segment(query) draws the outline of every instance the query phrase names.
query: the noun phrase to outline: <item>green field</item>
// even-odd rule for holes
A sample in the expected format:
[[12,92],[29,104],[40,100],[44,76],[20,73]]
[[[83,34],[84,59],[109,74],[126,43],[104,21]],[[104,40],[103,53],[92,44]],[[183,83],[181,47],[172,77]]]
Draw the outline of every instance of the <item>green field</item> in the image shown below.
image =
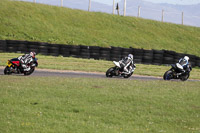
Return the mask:
[[162,132],[171,133],[200,133],[200,97],[199,82],[183,82],[149,81],[132,80],[112,79],[78,78],[49,77],[19,76],[0,76],[1,80],[0,81],[0,130],[2,133],[43,132],[50,132],[85,133],[143,133],[147,132],[156,133]]
[[156,21],[143,19],[134,17],[126,17],[97,12],[88,12],[79,10],[75,10],[67,8],[24,2],[20,2],[5,0],[0,0],[0,39],[10,39],[48,42],[52,43],[65,44],[72,44],[77,45],[79,44],[93,46],[102,46],[106,47],[113,46],[127,47],[150,49],[157,49],[159,50],[164,49],[176,51],[182,53],[192,54],[200,56],[200,44],[200,28],[195,27],[178,25],[169,23],[164,23]]
[[[59,57],[49,56],[37,55],[39,65],[38,68],[47,69],[66,70],[80,71],[91,72],[103,72],[105,73],[108,69],[109,68],[114,66],[113,62],[112,61],[96,60],[90,59],[86,59],[67,57]],[[138,75],[142,75],[153,76],[162,77],[165,72],[171,68],[170,66],[166,66],[162,65],[160,66],[156,65],[152,65],[136,64],[136,69],[134,73],[134,74]],[[0,53],[0,66],[5,66],[8,59],[10,59],[15,58],[23,54],[15,53]],[[193,68],[192,72],[190,74],[190,79],[200,79],[200,71],[199,67],[195,67],[197,68]]]
[[[200,88],[199,81],[188,81],[184,82],[174,81],[149,81],[143,80],[86,78],[52,77],[20,76],[8,76],[1,73],[0,76],[0,132],[3,133],[36,133],[40,132],[45,133],[144,133],[200,133]],[[159,22],[155,21],[132,17],[126,17],[96,12],[89,12],[53,6],[23,2],[19,2],[7,0],[0,0],[0,40],[19,40],[38,41],[59,44],[64,44],[98,46],[108,47],[113,46],[127,47],[150,49],[165,49],[200,56],[200,28]],[[100,72],[105,73],[107,69],[113,66],[112,61],[108,61],[67,57],[58,57],[37,55],[39,64],[38,68],[43,69],[69,70],[91,72]],[[171,66],[164,66],[136,64],[137,67],[133,75],[144,75],[162,77],[165,71],[169,70]],[[21,53],[0,53],[0,64],[1,68],[5,67],[7,60],[22,55]],[[200,68],[193,68],[190,79],[200,79]]]

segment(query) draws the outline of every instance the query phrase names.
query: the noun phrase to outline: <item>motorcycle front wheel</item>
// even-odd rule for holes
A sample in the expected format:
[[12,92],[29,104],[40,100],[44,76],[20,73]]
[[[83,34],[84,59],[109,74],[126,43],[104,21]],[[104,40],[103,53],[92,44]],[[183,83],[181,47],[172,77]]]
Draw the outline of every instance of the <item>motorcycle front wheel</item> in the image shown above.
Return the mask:
[[4,70],[4,74],[6,75],[10,75],[11,74],[10,67],[6,66]]
[[110,78],[115,75],[113,75],[115,69],[112,67],[113,68],[109,68],[106,73],[106,77],[110,77]]
[[163,77],[164,80],[169,80],[173,79],[173,72],[169,70],[170,71],[165,72],[164,76]]

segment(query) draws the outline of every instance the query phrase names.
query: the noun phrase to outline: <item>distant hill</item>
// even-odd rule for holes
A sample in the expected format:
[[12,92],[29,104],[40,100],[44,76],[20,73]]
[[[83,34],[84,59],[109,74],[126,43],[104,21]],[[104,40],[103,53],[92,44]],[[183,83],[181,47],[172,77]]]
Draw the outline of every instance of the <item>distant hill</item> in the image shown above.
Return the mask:
[[100,46],[107,47],[114,46],[118,47],[118,46],[127,48],[131,47],[135,48],[154,49],[159,49],[174,50],[178,52],[192,54],[200,56],[200,28],[196,27],[186,26],[166,23],[134,17],[126,17],[115,15],[111,15],[106,13],[96,12],[90,12],[81,10],[77,10],[68,8],[63,8],[56,6],[51,6],[43,4],[36,4],[28,2],[19,2],[7,0],[0,0],[0,40],[3,39],[36,41],[47,42],[58,44],[65,44],[80,45],[78,44],[93,46]]
[[[184,13],[184,24],[187,25],[195,26],[200,27],[200,4],[194,5],[182,5],[162,4],[156,4],[154,3],[141,0],[127,0],[127,8],[126,15],[131,16],[137,16],[138,12],[138,6],[141,6],[141,17],[144,18],[151,19],[159,21],[161,21],[161,13],[163,9],[165,11],[164,16],[164,21],[167,22],[175,23],[180,24],[182,23],[182,10]],[[88,5],[89,1],[87,0],[64,0],[64,6],[67,7],[75,9],[88,10]],[[92,1],[92,6],[91,11],[104,12],[108,13],[112,13],[112,6]],[[47,4],[60,6],[60,0],[37,0],[37,2]],[[120,10],[120,14],[123,15],[123,13],[124,1],[122,0],[119,4]],[[33,0],[22,0],[24,1],[28,1],[33,2]]]
[[[140,0],[136,0],[132,1],[133,0],[127,0],[127,15],[132,16],[137,16],[138,10],[138,6],[141,6],[141,17],[143,18],[152,19],[156,20],[161,21],[162,14],[162,10],[164,10],[164,21],[166,22],[170,22],[180,24],[182,23],[182,12],[184,12],[184,24],[189,25],[196,26],[200,27],[200,4],[194,5],[181,5],[163,4],[157,4]],[[123,8],[123,2],[124,1],[120,2],[121,7]]]
[[[63,6],[66,7],[74,9],[78,9],[88,11],[89,1],[90,0],[63,0]],[[92,5],[91,11],[98,11],[96,12],[100,11],[102,12],[111,13],[112,11],[112,6],[106,5],[107,4],[102,4],[97,2],[91,1],[91,5]],[[50,5],[61,6],[61,1],[59,0],[36,0],[37,3],[48,4]],[[23,1],[33,2],[33,0],[20,0]]]

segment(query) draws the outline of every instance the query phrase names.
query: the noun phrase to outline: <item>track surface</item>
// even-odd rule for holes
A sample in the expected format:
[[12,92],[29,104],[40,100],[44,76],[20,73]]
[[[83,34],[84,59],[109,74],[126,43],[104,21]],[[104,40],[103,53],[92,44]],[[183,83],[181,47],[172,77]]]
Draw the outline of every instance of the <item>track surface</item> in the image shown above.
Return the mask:
[[[79,72],[75,71],[59,70],[54,70],[42,69],[38,69],[36,68],[35,72],[31,75],[30,76],[47,77],[76,77],[93,78],[108,78],[105,75],[105,73],[101,73],[89,72]],[[162,80],[162,78],[149,76],[140,76],[132,74],[134,75],[127,79],[132,79],[149,80]],[[0,74],[1,76],[4,75],[3,70],[3,68],[0,68]],[[121,78],[119,79],[125,79],[121,77],[113,77],[117,79]],[[12,75],[17,75],[15,74],[14,74]]]
[[[31,75],[29,76],[44,77],[75,77],[92,78],[105,78],[109,79],[105,76],[105,73],[86,72],[69,71],[65,70],[54,70],[42,69],[38,69],[36,68],[35,72]],[[146,76],[134,75],[134,74],[129,78],[124,80],[164,80],[160,77]],[[4,75],[3,70],[5,69],[1,68],[0,69],[0,76],[3,76]],[[119,77],[114,77],[111,79],[123,79],[125,78]],[[189,81],[200,81],[200,80],[190,80],[192,79],[188,80]],[[20,75],[18,74],[18,76],[24,76],[20,74]],[[173,80],[176,81],[180,81],[178,80]],[[12,74],[15,75],[17,74]]]

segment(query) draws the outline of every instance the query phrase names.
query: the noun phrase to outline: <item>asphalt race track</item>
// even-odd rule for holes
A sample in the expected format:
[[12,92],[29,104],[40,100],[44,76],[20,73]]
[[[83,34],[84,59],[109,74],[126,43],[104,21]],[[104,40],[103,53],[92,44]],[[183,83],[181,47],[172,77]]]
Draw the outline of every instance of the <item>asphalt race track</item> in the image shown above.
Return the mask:
[[[134,73],[130,78],[126,79],[123,79],[125,78],[119,77],[107,78],[105,75],[105,73],[86,72],[73,71],[63,70],[54,70],[42,69],[38,69],[36,68],[35,72],[31,75],[29,76],[44,77],[74,77],[91,78],[100,78],[115,79],[132,80],[164,80],[161,77],[147,76],[134,75]],[[3,76],[4,74],[3,70],[5,69],[1,68],[0,69],[0,76]],[[23,74],[12,74],[12,76],[23,76]],[[190,79],[187,81],[200,81],[200,80],[194,80]],[[172,80],[175,81],[180,81],[178,80]]]

